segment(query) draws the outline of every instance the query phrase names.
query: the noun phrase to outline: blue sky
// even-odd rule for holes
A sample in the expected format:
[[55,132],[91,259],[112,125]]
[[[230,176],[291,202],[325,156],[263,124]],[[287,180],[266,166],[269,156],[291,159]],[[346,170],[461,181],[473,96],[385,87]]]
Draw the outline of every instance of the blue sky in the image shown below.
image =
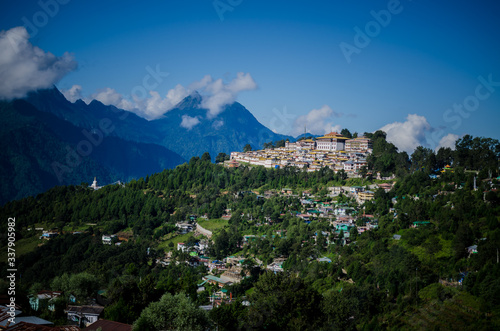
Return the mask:
[[[117,1],[44,0],[1,3],[0,31],[24,25],[31,36],[29,43],[62,59],[68,51],[74,63],[52,77],[59,89],[66,92],[76,85],[73,96],[117,104],[150,118],[156,117],[205,76],[205,82],[197,84],[212,100],[211,116],[218,116],[220,103],[236,100],[249,109],[261,123],[280,133],[297,135],[306,124],[310,132],[321,134],[332,129],[346,128],[360,133],[384,128],[399,148],[410,152],[418,143],[431,148],[451,145],[456,138],[465,134],[499,138],[500,80],[500,4],[493,2],[454,1],[445,4],[422,0],[382,1],[259,1],[255,0]],[[148,89],[157,92],[156,102],[133,102],[134,88],[143,87],[147,69],[164,73],[159,80],[146,80]],[[351,50],[356,49],[349,57],[344,54],[341,45]],[[360,38],[357,31],[366,35]]]

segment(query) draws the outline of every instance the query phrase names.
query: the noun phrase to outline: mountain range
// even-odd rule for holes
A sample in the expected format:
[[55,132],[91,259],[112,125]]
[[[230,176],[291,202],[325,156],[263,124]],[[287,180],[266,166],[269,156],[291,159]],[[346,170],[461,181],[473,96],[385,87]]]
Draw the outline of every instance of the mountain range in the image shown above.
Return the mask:
[[185,162],[194,156],[200,156],[207,151],[214,160],[218,153],[229,153],[233,151],[241,151],[246,144],[259,149],[264,142],[286,139],[296,140],[292,137],[276,134],[264,126],[242,105],[236,102],[225,106],[216,117],[208,116],[208,110],[202,108],[202,97],[195,91],[158,119],[149,121],[131,112],[105,105],[95,99],[88,104],[80,100],[69,102],[56,87],[30,93],[26,98],[0,102],[0,107],[5,123],[0,130],[2,157],[0,163],[0,179],[3,183],[0,193],[0,205],[8,201],[38,194],[56,185],[90,183],[96,176],[100,184],[108,184],[119,180],[126,181],[174,167]]

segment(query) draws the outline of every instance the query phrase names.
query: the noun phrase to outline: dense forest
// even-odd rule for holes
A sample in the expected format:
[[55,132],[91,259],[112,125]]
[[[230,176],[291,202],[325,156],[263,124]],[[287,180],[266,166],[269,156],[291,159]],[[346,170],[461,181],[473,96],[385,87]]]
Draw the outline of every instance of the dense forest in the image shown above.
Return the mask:
[[[64,310],[69,295],[75,296],[78,303],[85,304],[100,295],[105,308],[102,318],[132,324],[136,330],[183,329],[195,330],[216,329],[223,330],[250,329],[285,330],[381,329],[498,329],[500,325],[500,242],[499,141],[488,138],[465,136],[458,140],[455,149],[441,148],[437,152],[420,146],[410,156],[387,141],[385,133],[378,131],[370,135],[375,144],[362,178],[348,178],[347,174],[324,168],[313,173],[294,168],[268,169],[257,167],[226,168],[212,163],[208,152],[174,168],[120,185],[109,185],[95,191],[86,184],[56,187],[37,196],[7,203],[0,210],[1,219],[16,218],[17,265],[21,276],[18,282],[18,303],[29,312],[28,295],[46,289],[65,291],[53,311],[45,309],[32,313],[60,324],[65,324]],[[189,256],[166,242],[178,235],[175,223],[206,215],[209,220],[217,220],[230,211],[232,217],[212,237],[208,250],[211,259],[222,259],[231,255],[242,256],[245,276],[241,282],[225,287],[234,300],[207,312],[197,307],[208,304],[213,287],[198,292],[198,285],[207,271],[204,266],[188,266]],[[318,217],[307,223],[296,216],[302,210],[303,194],[328,204],[347,206],[357,215],[370,214],[378,226],[361,234],[353,227],[346,242],[344,232],[336,233],[327,219]],[[375,173],[398,176],[391,191],[375,190],[374,199],[361,205],[347,195],[330,196],[327,188],[335,186],[367,186],[376,183]],[[120,234],[129,238],[120,245],[102,245],[102,234]],[[58,231],[61,235],[48,241],[39,239],[35,226]],[[282,272],[271,272],[264,267],[278,258],[284,259]],[[3,292],[8,286],[5,280],[6,259],[2,254],[0,287]],[[158,263],[169,251],[174,262],[163,266]],[[255,235],[257,240],[242,246],[243,235]],[[190,234],[184,242],[192,246],[201,239]],[[359,216],[356,221],[358,227],[366,225],[367,218]],[[4,239],[7,232],[6,222],[2,222],[0,232]],[[317,261],[322,256],[328,256],[331,263]],[[295,194],[279,194],[285,187]],[[8,251],[2,238],[2,252]],[[278,193],[264,197],[266,192]]]

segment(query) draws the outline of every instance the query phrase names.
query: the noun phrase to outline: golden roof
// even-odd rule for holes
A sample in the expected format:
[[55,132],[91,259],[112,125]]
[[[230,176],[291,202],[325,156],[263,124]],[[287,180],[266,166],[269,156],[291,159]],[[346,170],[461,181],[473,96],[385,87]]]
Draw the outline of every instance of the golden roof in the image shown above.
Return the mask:
[[336,132],[331,132],[323,136],[316,139],[337,139],[346,140],[350,138],[345,137],[340,134]]

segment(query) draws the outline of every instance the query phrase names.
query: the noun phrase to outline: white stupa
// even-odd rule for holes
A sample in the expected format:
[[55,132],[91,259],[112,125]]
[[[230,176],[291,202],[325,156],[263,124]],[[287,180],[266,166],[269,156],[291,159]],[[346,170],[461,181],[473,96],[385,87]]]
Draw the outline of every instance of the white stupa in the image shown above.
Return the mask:
[[91,186],[89,186],[95,190],[102,188],[97,185],[96,177],[94,177],[94,180]]

